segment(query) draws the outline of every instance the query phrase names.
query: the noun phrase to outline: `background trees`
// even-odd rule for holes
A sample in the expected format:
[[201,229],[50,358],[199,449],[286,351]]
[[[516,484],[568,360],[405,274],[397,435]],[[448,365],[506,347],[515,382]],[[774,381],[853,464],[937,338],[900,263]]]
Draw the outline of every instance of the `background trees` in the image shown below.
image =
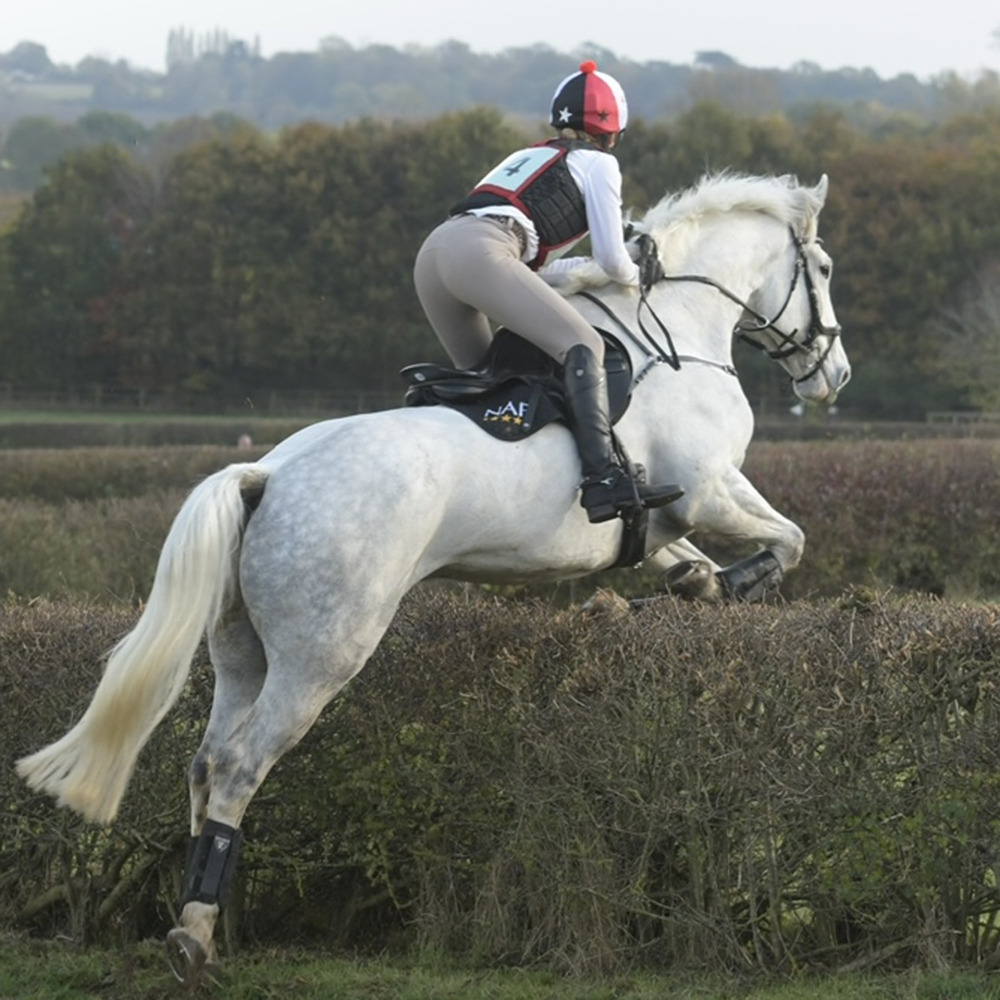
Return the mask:
[[[365,120],[342,126],[302,123],[270,136],[232,115],[188,120],[137,133],[125,116],[91,115],[77,124],[92,144],[59,160],[0,238],[0,379],[22,387],[85,388],[92,384],[136,390],[195,393],[218,402],[270,389],[394,389],[402,365],[441,355],[413,295],[411,269],[419,243],[458,197],[513,146],[546,135],[543,126],[516,124],[495,109],[476,108],[417,123]],[[833,292],[856,374],[842,407],[860,416],[921,418],[927,410],[994,405],[992,277],[1000,259],[1000,113],[994,110],[956,116],[937,126],[899,126],[879,136],[856,129],[843,113],[823,108],[803,117],[739,115],[714,103],[701,103],[669,123],[636,120],[620,150],[627,204],[639,214],[668,192],[692,183],[705,168],[796,174],[810,184],[827,172],[832,183],[821,229],[837,265]],[[750,351],[736,353],[752,402],[765,414],[792,404],[784,378]]]
[[[747,68],[722,52],[700,52],[692,65],[631,61],[592,44],[567,53],[542,44],[512,48],[494,55],[476,54],[465,44],[451,40],[433,47],[408,46],[402,50],[378,43],[356,48],[337,36],[324,39],[316,51],[284,52],[262,59],[258,39],[240,39],[218,29],[201,36],[179,27],[165,39],[166,73],[90,57],[73,67],[53,65],[43,45],[26,41],[0,57],[0,127],[26,115],[44,114],[63,121],[91,110],[128,112],[149,127],[167,117],[224,111],[241,115],[260,127],[273,130],[308,119],[341,124],[367,115],[390,118],[425,119],[491,102],[520,119],[533,120],[559,80],[584,57],[594,58],[623,82],[634,115],[652,121],[673,117],[708,99],[744,115],[790,114],[823,101],[845,110],[855,123],[876,124],[899,114],[937,122],[962,111],[982,110],[1000,98],[1000,77],[988,70],[972,81],[948,73],[926,82],[906,73],[885,81],[870,69],[825,69],[803,61],[786,70]],[[14,85],[3,88],[5,76]]]

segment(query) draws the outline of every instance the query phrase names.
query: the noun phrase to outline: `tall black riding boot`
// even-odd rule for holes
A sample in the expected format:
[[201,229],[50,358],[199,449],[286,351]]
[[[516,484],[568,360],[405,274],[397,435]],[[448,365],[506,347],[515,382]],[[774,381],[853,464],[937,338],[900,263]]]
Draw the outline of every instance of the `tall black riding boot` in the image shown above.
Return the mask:
[[645,508],[663,506],[681,497],[683,492],[678,485],[651,485],[641,482],[636,470],[623,468],[614,447],[610,422],[607,389],[604,369],[592,351],[582,344],[569,349],[566,356],[564,376],[566,397],[571,417],[570,427],[575,437],[583,468],[581,503],[593,523],[603,522],[619,516],[636,514]]

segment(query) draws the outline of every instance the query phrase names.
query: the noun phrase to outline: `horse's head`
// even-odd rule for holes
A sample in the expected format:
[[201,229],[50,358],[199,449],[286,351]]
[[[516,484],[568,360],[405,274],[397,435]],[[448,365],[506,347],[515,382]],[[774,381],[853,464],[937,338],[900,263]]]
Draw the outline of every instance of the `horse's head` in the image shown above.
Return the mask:
[[828,179],[824,174],[815,188],[802,188],[791,178],[778,178],[786,183],[794,213],[786,222],[787,240],[765,275],[763,283],[749,298],[746,311],[734,330],[737,336],[779,362],[792,379],[794,391],[800,398],[831,405],[851,377],[850,366],[840,338],[841,328],[836,318],[830,291],[833,263],[818,237],[818,217],[826,198]]
[[704,177],[694,188],[668,197],[651,210],[636,227],[653,236],[669,282],[709,284],[744,310],[733,333],[780,363],[792,378],[797,396],[830,405],[850,378],[850,367],[840,339],[840,329],[830,297],[832,262],[818,238],[818,218],[826,198],[828,182],[825,174],[814,188],[802,187],[793,176],[757,177],[726,172]]

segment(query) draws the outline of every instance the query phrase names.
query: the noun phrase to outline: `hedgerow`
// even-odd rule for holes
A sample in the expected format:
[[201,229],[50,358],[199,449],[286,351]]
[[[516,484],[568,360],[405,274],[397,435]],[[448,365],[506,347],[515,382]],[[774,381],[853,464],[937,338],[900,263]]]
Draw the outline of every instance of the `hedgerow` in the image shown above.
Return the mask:
[[[709,609],[665,597],[636,611],[555,610],[548,604],[429,587],[410,594],[371,663],[271,774],[245,817],[247,843],[227,927],[229,942],[316,942],[374,949],[417,943],[473,961],[546,964],[570,972],[711,966],[750,971],[988,961],[997,955],[1000,909],[996,875],[1000,781],[1000,639],[996,607],[852,588],[831,599]],[[8,723],[0,731],[0,926],[103,942],[162,933],[173,923],[186,842],[185,770],[207,716],[212,681],[202,653],[181,701],[147,746],[118,821],[109,830],[92,829],[19,784],[11,767],[17,757],[60,735],[81,712],[99,675],[99,656],[134,620],[135,611],[89,603],[9,600],[0,607],[0,680]]]
[[[851,584],[956,597],[988,598],[1000,594],[1000,538],[994,513],[1000,508],[1000,440],[966,440],[757,442],[751,447],[744,471],[775,507],[801,525],[807,537],[803,563],[785,579],[783,592],[788,598],[835,595]],[[256,457],[263,449],[172,447],[0,452],[0,593],[55,597],[86,596],[98,600],[141,600],[147,595],[161,544],[186,491],[205,474],[232,461]],[[580,601],[599,586],[611,586],[634,597],[654,592],[660,584],[657,577],[629,570],[599,575],[577,584],[506,589],[502,592]],[[693,539],[722,564],[752,552],[712,536],[696,535]]]

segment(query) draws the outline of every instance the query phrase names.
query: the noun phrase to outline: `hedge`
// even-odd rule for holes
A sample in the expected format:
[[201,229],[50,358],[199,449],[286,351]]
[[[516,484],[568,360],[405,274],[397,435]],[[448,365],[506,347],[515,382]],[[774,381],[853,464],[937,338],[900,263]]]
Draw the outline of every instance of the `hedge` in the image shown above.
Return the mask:
[[[370,664],[272,773],[246,815],[247,844],[228,924],[228,942],[318,942],[370,950],[420,944],[475,962],[538,963],[576,973],[714,966],[747,971],[991,961],[999,954],[1000,646],[996,607],[852,588],[835,598],[758,606],[700,607],[665,597],[631,613],[610,599],[589,612],[430,586],[411,593]],[[13,760],[62,733],[81,712],[98,677],[100,655],[135,619],[128,607],[10,599],[0,606],[0,678],[7,722],[0,732],[4,767],[0,781],[0,926],[103,943],[162,933],[172,925],[186,843],[185,771],[207,716],[212,678],[201,655],[187,690],[145,751],[119,820],[108,830],[88,827],[17,782]]]
[[[966,439],[957,441],[875,441],[757,442],[749,449],[746,473],[776,508],[798,522],[806,532],[806,549],[801,566],[785,578],[785,597],[832,596],[854,584],[964,598],[988,598],[1000,595],[1000,536],[995,523],[1000,504],[1000,441]],[[61,598],[86,596],[100,601],[141,601],[147,594],[162,541],[186,491],[205,474],[232,461],[256,457],[264,449],[179,447],[0,452],[0,593]],[[559,603],[580,601],[599,586],[610,586],[633,597],[655,592],[659,578],[629,570],[599,575],[578,583],[505,589],[502,593],[541,596]],[[722,564],[752,551],[704,535],[694,539]]]

